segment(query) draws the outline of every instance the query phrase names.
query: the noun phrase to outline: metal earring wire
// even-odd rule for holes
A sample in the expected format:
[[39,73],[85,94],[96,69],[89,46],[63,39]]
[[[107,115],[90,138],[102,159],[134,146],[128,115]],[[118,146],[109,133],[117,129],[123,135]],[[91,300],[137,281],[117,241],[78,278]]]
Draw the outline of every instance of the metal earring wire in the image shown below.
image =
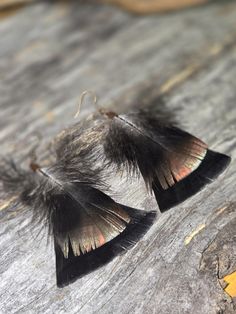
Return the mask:
[[84,100],[85,96],[90,95],[93,97],[94,106],[98,109],[99,112],[100,110],[100,109],[97,105],[97,98],[96,94],[92,91],[88,90],[85,90],[80,96],[79,102],[78,105],[78,109],[74,117],[75,118],[77,118],[79,116],[81,109],[82,104]]

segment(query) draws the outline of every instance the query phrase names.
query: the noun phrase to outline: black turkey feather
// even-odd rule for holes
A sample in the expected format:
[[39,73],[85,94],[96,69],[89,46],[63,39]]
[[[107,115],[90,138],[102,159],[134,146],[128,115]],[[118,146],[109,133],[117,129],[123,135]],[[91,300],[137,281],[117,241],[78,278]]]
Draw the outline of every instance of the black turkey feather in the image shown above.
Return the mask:
[[88,126],[87,132],[83,133],[83,124],[77,131],[75,137],[71,129],[62,132],[54,141],[55,161],[50,166],[41,168],[37,163],[31,163],[31,169],[25,170],[18,166],[11,160],[2,159],[0,163],[0,176],[4,191],[10,195],[17,195],[19,202],[31,209],[33,213],[33,221],[39,221],[48,226],[49,234],[53,236],[55,247],[57,283],[61,287],[66,285],[85,274],[103,265],[125,249],[129,249],[130,244],[134,245],[153,223],[156,213],[130,209],[116,202],[103,191],[107,189],[100,167],[96,166],[98,156],[96,155],[97,143],[96,136]]
[[143,110],[122,115],[107,113],[108,119],[105,134],[103,138],[105,156],[109,165],[115,164],[118,170],[125,169],[130,173],[141,174],[145,182],[148,189],[154,191],[160,210],[164,211],[182,202],[196,193],[218,176],[228,165],[230,161],[230,157],[210,151],[204,142],[192,135],[180,129],[173,121],[173,116],[167,114],[163,114],[164,110],[163,108],[158,116]]

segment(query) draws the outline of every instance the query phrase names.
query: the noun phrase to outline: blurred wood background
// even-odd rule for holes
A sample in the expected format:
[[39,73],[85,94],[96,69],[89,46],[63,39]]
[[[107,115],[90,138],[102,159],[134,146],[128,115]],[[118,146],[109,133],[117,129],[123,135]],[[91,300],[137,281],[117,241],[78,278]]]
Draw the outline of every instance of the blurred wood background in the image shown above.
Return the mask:
[[[79,96],[84,90],[91,89],[97,93],[101,105],[120,111],[147,106],[155,107],[164,103],[178,112],[179,119],[185,129],[206,141],[211,148],[232,156],[232,163],[226,172],[217,180],[196,196],[158,217],[157,221],[140,243],[125,255],[63,289],[56,288],[53,245],[47,245],[45,233],[37,237],[38,230],[29,228],[30,214],[11,206],[6,195],[1,194],[0,212],[1,226],[0,249],[0,313],[108,313],[150,313],[165,314],[192,313],[197,314],[236,313],[236,284],[233,276],[236,269],[236,182],[235,178],[236,164],[236,1],[219,1],[174,13],[136,16],[117,8],[96,3],[76,2],[41,2],[37,1],[10,14],[0,14],[0,132],[1,154],[11,156],[27,165],[29,153],[37,142],[38,134],[42,136],[37,152],[39,158],[48,157],[47,144],[64,127],[73,123]],[[117,200],[137,208],[149,210],[158,209],[152,197],[148,196],[141,182],[128,182],[116,178],[112,182]],[[95,110],[88,100],[82,109],[80,119]]]
[[[157,12],[163,12],[181,9],[184,8],[205,3],[210,0],[177,0],[179,1],[173,0],[97,0],[105,3],[117,5],[125,9],[138,14],[153,14]],[[5,0],[8,1],[10,0]]]

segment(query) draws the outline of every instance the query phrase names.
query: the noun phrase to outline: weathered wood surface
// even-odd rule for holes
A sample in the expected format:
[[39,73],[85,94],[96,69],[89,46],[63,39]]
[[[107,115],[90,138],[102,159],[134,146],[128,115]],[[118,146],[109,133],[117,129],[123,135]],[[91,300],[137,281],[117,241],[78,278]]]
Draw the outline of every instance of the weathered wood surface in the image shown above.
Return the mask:
[[[79,94],[87,88],[97,92],[101,103],[121,111],[132,107],[152,105],[165,101],[171,108],[179,110],[179,118],[186,129],[209,143],[212,148],[233,156],[231,166],[219,179],[193,198],[161,215],[143,240],[133,249],[104,267],[61,290],[55,287],[54,253],[52,245],[47,246],[44,234],[37,238],[37,231],[29,228],[30,213],[22,213],[20,209],[8,206],[7,195],[1,195],[0,214],[1,223],[0,288],[0,313],[132,313],[193,313],[198,314],[235,313],[235,301],[224,292],[221,278],[236,270],[236,217],[235,174],[236,138],[236,2],[228,2],[224,5],[218,3],[168,15],[136,17],[111,7],[76,3],[64,4],[37,3],[0,22],[0,108],[1,112],[0,129],[1,154],[11,154],[18,160],[27,160],[27,155],[35,144],[38,131],[44,137],[37,152],[40,157],[46,156],[45,152],[48,141],[62,128],[72,123]],[[138,208],[158,210],[152,197],[147,197],[143,184],[136,182],[130,183],[117,179],[113,183],[115,187],[115,197],[124,203]],[[94,109],[87,103],[82,107],[81,118]]]

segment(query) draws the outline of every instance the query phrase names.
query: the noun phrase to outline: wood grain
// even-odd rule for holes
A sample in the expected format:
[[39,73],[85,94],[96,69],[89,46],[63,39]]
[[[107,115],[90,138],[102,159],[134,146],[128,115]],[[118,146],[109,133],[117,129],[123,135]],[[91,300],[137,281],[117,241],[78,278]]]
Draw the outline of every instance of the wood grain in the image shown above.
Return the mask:
[[[169,107],[178,111],[178,116],[185,129],[206,141],[212,148],[232,156],[232,164],[221,177],[196,196],[158,217],[157,221],[142,241],[133,249],[104,267],[86,276],[65,289],[57,289],[55,285],[55,270],[52,242],[47,246],[45,232],[37,237],[40,227],[33,229],[29,227],[30,213],[21,208],[9,206],[8,196],[1,194],[0,215],[1,223],[0,254],[0,301],[2,313],[159,313],[210,313],[235,313],[235,301],[225,293],[222,278],[236,270],[235,243],[236,199],[235,195],[236,117],[235,103],[236,99],[236,33],[235,29],[236,6],[233,2],[223,6],[219,3],[169,15],[135,17],[114,8],[94,4],[68,3],[51,4],[45,2],[26,7],[10,18],[0,21],[0,108],[1,112],[0,129],[1,154],[10,155],[27,166],[29,161],[28,155],[34,146],[38,146],[37,153],[40,159],[47,158],[49,154],[47,147],[49,141],[64,127],[74,122],[73,118],[81,92],[87,89],[94,90],[99,97],[100,104],[123,112],[132,107],[150,106],[154,108],[166,102]],[[131,183],[119,178],[114,178],[111,183],[117,200],[140,209],[158,209],[152,196],[147,196],[143,183],[135,181]],[[95,109],[88,101],[82,106],[81,119]],[[42,140],[38,140],[40,132]]]

